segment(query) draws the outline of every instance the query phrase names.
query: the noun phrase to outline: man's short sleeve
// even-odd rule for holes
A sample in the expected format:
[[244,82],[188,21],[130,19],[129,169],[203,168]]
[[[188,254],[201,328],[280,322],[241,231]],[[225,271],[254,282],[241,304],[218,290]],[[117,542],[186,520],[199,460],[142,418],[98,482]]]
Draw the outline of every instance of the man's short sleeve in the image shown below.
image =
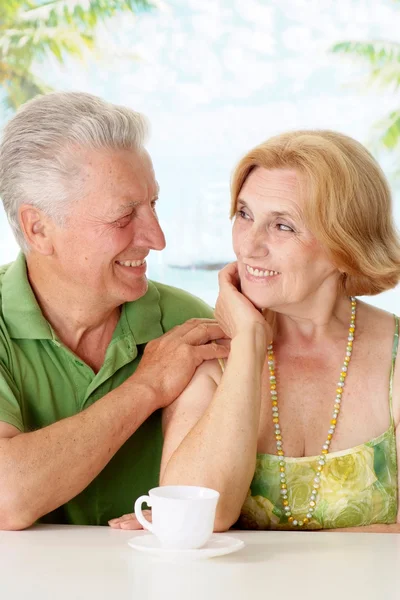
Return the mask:
[[162,284],[155,283],[160,295],[159,302],[162,314],[162,322],[163,330],[167,331],[173,327],[181,324],[192,318],[208,318],[213,319],[214,317],[212,308],[201,299],[183,290]]
[[10,424],[22,431],[24,430],[21,409],[18,400],[19,392],[15,383],[10,373],[5,365],[0,360],[0,421]]

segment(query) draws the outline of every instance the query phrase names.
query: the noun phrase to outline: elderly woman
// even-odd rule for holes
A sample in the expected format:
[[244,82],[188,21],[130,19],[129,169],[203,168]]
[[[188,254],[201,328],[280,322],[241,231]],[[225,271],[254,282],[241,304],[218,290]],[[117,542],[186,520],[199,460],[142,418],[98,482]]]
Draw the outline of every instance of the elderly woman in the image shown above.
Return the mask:
[[[164,445],[160,484],[193,484],[216,488],[221,494],[216,520],[216,530],[225,530],[234,525],[254,529],[323,529],[371,526],[366,530],[399,530],[397,450],[400,446],[400,368],[396,370],[399,318],[356,299],[357,296],[377,294],[394,287],[400,279],[400,244],[392,221],[390,192],[382,171],[364,147],[347,136],[329,131],[299,131],[276,136],[247,153],[234,171],[232,187],[233,245],[238,261],[222,270],[216,316],[232,340],[228,363],[203,363],[182,395],[164,411]],[[135,527],[135,520],[126,516],[123,527]]]

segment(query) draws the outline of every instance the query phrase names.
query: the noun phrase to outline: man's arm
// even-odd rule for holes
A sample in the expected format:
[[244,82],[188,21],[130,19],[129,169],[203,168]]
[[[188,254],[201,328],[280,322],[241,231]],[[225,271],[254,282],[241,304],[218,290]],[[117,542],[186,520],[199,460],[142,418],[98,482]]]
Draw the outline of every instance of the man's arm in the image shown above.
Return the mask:
[[15,427],[2,423],[0,429],[0,518],[0,529],[22,529],[28,527],[39,518],[63,504],[81,492],[100,472],[116,452],[156,408],[156,404],[153,392],[146,387],[129,380],[105,396],[83,412],[39,430],[28,433],[20,433]]
[[106,465],[117,451],[154,410],[168,406],[188,384],[198,366],[205,360],[227,356],[228,350],[223,346],[207,343],[225,336],[218,325],[211,321],[194,319],[148,344],[137,370],[128,380],[81,413],[34,432],[22,433],[10,425],[2,424],[3,435],[0,444],[0,529],[23,529],[80,493],[98,474]]

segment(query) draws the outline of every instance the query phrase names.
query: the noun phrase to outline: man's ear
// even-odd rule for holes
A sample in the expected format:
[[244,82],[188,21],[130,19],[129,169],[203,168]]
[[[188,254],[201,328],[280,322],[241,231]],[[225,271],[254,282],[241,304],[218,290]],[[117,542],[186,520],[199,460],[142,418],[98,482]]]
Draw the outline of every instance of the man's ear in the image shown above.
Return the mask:
[[27,243],[31,249],[43,255],[52,255],[54,251],[51,234],[51,223],[48,217],[39,209],[32,205],[24,204],[19,207],[19,215],[20,225]]

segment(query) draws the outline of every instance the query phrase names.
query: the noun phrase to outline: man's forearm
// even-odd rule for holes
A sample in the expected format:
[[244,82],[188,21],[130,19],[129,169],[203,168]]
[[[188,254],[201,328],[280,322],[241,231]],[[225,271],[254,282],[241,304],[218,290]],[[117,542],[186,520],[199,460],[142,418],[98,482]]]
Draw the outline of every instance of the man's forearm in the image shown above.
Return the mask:
[[156,408],[154,394],[146,387],[136,381],[132,378],[77,415],[62,420],[40,430],[21,434],[9,439],[0,439],[0,529],[21,529],[27,527],[40,517],[55,509],[80,493],[100,472],[118,450]]

